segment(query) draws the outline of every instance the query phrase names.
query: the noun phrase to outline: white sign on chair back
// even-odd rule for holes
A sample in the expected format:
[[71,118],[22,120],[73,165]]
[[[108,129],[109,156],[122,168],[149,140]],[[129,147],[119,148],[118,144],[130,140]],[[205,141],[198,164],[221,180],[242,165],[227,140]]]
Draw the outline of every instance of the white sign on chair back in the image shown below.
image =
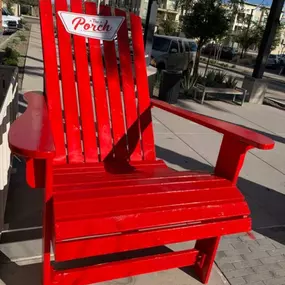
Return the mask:
[[58,14],[61,20],[64,25],[67,32],[73,34],[89,38],[92,38],[102,40],[112,41],[115,37],[116,34],[124,20],[124,17],[118,16],[100,16],[81,14],[63,11],[59,11]]

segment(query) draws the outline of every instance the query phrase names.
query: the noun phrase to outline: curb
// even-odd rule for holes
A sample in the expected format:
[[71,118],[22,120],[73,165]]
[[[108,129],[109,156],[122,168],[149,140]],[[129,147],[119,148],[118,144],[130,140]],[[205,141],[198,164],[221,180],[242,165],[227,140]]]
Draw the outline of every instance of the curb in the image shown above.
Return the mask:
[[9,36],[5,41],[0,44],[0,50],[4,49],[5,45],[6,47],[7,42],[8,42],[15,37],[17,37],[15,36],[19,33],[18,32],[17,30],[16,32]]
[[23,15],[22,15],[24,18],[37,19],[39,20],[39,17],[35,16]]

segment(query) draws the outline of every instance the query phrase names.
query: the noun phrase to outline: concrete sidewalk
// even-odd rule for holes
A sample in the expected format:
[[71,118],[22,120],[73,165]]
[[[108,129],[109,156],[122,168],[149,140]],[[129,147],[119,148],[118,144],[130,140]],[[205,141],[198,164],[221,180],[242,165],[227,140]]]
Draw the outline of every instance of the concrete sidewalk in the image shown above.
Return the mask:
[[[209,285],[232,284],[232,285],[245,284],[272,285],[285,284],[285,206],[285,112],[265,105],[254,105],[246,104],[242,107],[219,101],[206,101],[203,106],[190,100],[180,100],[178,105],[183,108],[244,126],[269,136],[277,142],[274,151],[263,151],[253,150],[248,153],[238,184],[246,198],[252,211],[253,225],[256,240],[252,240],[247,234],[236,235],[223,238],[216,259],[216,266],[213,271]],[[9,228],[15,230],[3,236],[0,258],[0,284],[8,284],[15,285],[26,284],[33,285],[40,284],[41,227],[42,190],[32,190],[25,186],[23,164],[17,161],[17,173],[12,175],[6,218]],[[157,156],[163,159],[172,167],[178,170],[188,169],[203,170],[212,170],[215,165],[221,141],[221,135],[196,124],[177,117],[160,110],[153,109],[153,118]],[[190,270],[186,272],[176,269],[99,284],[110,285],[118,284],[155,285],[190,285],[200,284]],[[27,64],[23,87],[25,91],[32,90],[42,90],[42,65],[39,26],[33,25],[28,53]],[[192,243],[172,246],[173,250],[189,247]]]

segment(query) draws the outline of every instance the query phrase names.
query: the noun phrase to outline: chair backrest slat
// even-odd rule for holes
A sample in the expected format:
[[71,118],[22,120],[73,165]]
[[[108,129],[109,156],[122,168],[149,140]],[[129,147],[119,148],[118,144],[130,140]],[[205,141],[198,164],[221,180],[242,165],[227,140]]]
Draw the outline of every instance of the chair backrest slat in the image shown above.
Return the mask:
[[150,99],[149,95],[146,65],[143,40],[142,33],[142,28],[141,19],[133,13],[130,13],[130,24],[132,35],[133,47],[135,74],[138,98],[140,128],[142,140],[142,145],[144,157],[145,160],[152,160],[156,157],[155,153],[153,132],[153,128],[152,124]]
[[[73,35],[71,30],[77,15],[66,13],[70,12],[80,14],[97,15],[96,3],[79,0],[70,0],[70,8],[66,0],[54,0],[54,4],[56,21],[53,20],[52,0],[40,0],[42,36],[45,71],[46,93],[49,111],[51,118],[57,152],[55,162],[60,163],[72,163],[93,162],[111,160],[155,160],[155,154],[151,116],[142,32],[142,26],[140,18],[132,13],[127,13],[118,9],[112,10],[109,6],[100,6],[100,16],[111,16],[111,11],[117,16],[123,16],[124,20],[117,32],[115,40],[111,41],[83,37],[85,32],[80,28],[86,29],[90,28],[89,23],[78,29],[78,25],[73,27],[80,34]],[[92,19],[84,17],[80,19],[95,22],[103,18]],[[53,26],[56,23],[57,41],[55,38]],[[130,34],[132,42],[128,39]]]
[[[99,158],[100,156],[100,161],[104,161],[109,154],[112,153],[113,149],[110,120],[109,115],[105,81],[104,68],[102,57],[102,53],[100,44],[100,40],[88,38],[90,57],[90,62],[92,74],[92,78],[94,98],[96,111],[96,117],[98,136],[100,151]],[[92,15],[96,15],[97,13],[96,3],[92,2],[85,2],[85,7],[86,13]]]
[[[82,152],[81,141],[81,133],[79,121],[79,117],[77,103],[77,97],[76,90],[74,69],[71,40],[71,36],[67,33],[63,24],[58,14],[56,13],[57,30],[59,53],[60,66],[61,72],[60,71],[61,76],[62,92],[64,108],[65,124],[67,141],[68,157],[68,161],[71,163],[78,163],[84,161]],[[55,0],[55,6],[56,12],[60,11],[68,11],[66,0]]]
[[[131,155],[131,160],[142,160],[141,145],[139,127],[138,117],[138,113],[136,101],[135,88],[132,67],[131,60],[132,60],[131,56],[130,45],[128,34],[127,20],[125,20],[122,24],[121,28],[119,29],[117,38],[119,51],[120,67],[124,97],[124,104],[126,124],[128,130],[127,135],[129,152]],[[126,12],[115,8],[115,16],[122,16],[127,19]]]
[[[119,159],[126,159],[128,155],[127,154],[127,143],[125,130],[124,123],[124,117],[122,105],[122,100],[120,88],[120,81],[118,71],[118,66],[115,45],[114,41],[103,41],[104,51],[104,55],[105,64],[108,89],[108,95],[111,117],[112,124],[113,138],[115,157]],[[106,6],[101,6],[100,15],[105,16],[111,16],[111,11],[110,7]]]
[[[98,155],[96,134],[93,108],[93,104],[91,90],[89,74],[89,69],[85,38],[75,35],[73,37],[76,71],[77,84],[79,101],[80,109],[80,114],[82,129],[83,145],[85,162],[94,162],[98,161]],[[71,12],[83,14],[82,4],[82,0],[71,0]]]
[[62,163],[66,161],[66,155],[63,122],[61,102],[57,61],[56,48],[54,35],[55,30],[54,29],[52,9],[52,5],[50,0],[43,0],[39,2],[41,22],[42,45],[43,49],[43,57],[45,60],[44,66],[45,82],[45,91],[48,95],[47,100],[51,125],[53,132],[54,141],[56,150],[56,156],[54,160],[55,162]]

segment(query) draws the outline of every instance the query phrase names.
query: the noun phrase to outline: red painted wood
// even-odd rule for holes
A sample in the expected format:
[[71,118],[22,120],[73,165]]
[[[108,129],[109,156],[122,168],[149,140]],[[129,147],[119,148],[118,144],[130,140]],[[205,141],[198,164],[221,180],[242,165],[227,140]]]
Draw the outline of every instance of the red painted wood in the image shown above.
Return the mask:
[[130,12],[130,26],[132,34],[133,50],[136,84],[137,88],[139,113],[139,118],[142,141],[143,158],[147,160],[152,160],[156,158],[155,152],[152,123],[151,112],[150,107],[151,109],[150,101],[147,75],[145,59],[144,46],[142,32],[142,25],[140,17]]
[[197,241],[195,247],[199,252],[201,254],[202,254],[200,261],[198,261],[195,265],[195,271],[202,283],[206,284],[208,282],[216,254],[220,240],[220,236],[216,237],[214,237],[206,239],[202,239]]
[[[151,169],[146,169],[144,172],[140,171],[128,173],[129,174],[113,175],[108,173],[102,172],[85,174],[84,177],[80,177],[80,175],[74,175],[76,174],[70,175],[66,174],[64,180],[64,176],[54,176],[54,182],[56,187],[61,186],[83,185],[92,184],[97,184],[99,188],[103,181],[105,186],[114,185],[115,182],[119,184],[120,182],[123,183],[123,182],[127,184],[132,181],[138,180],[138,184],[145,179],[152,180],[150,179],[157,180],[163,178],[175,178],[177,182],[182,180],[185,181],[191,177],[197,177],[197,174],[190,172],[192,171],[186,172],[176,172],[170,169],[165,170],[160,168],[153,168]],[[199,176],[206,176],[210,174],[203,174],[203,173]],[[168,182],[163,180],[163,181]]]
[[44,172],[46,176],[45,187],[44,199],[43,214],[43,237],[42,241],[43,271],[43,285],[51,285],[51,276],[52,272],[51,263],[51,245],[53,230],[52,232],[53,220],[53,216],[52,209],[53,211],[52,198],[52,160],[48,158],[45,162]]
[[[128,159],[127,144],[127,139],[125,131],[124,122],[124,115],[122,105],[122,100],[121,96],[120,83],[118,71],[118,66],[116,53],[114,41],[103,41],[104,53],[104,57],[108,89],[108,97],[110,109],[112,123],[113,141],[115,158],[120,159]],[[100,15],[111,16],[111,8],[107,6],[101,6]]]
[[31,159],[31,158],[26,160],[26,180],[28,185],[32,188],[43,188],[45,187],[46,177],[46,173],[45,171],[46,167],[46,163],[45,159]]
[[32,158],[49,158],[55,156],[55,150],[51,128],[46,104],[43,94],[34,93],[34,92],[25,93],[25,97],[28,103],[28,106],[25,112],[12,124],[8,134],[9,146],[13,153],[27,157]]
[[40,12],[41,28],[41,34],[43,55],[44,63],[45,85],[45,89],[49,113],[50,126],[51,125],[56,152],[56,156],[53,163],[61,163],[66,162],[66,156],[64,136],[62,112],[59,83],[57,62],[55,42],[54,35],[54,30],[52,10],[51,0],[40,0],[39,3]]
[[196,262],[198,251],[191,249],[193,250],[186,250],[178,252],[173,252],[155,255],[149,257],[135,258],[129,260],[114,262],[107,264],[103,264],[87,267],[80,269],[71,269],[56,273],[54,279],[55,284],[67,285],[74,284],[80,285],[109,280],[147,273],[179,267],[189,266]]
[[239,141],[254,147],[261,149],[272,149],[275,144],[273,140],[265,136],[258,133],[242,127],[226,122],[216,119],[202,115],[174,106],[170,105],[167,103],[153,99],[151,99],[152,106],[159,108],[199,124],[216,131],[234,138]]
[[[104,161],[109,154],[113,153],[112,139],[110,122],[107,99],[104,69],[102,58],[102,54],[99,40],[92,39],[88,39],[89,45],[90,58],[90,62],[92,73],[93,90],[96,110],[96,115],[98,136],[100,151],[100,161]],[[97,15],[96,3],[92,2],[85,2],[86,14]]]
[[233,203],[237,202],[244,201],[243,195],[235,188],[228,188],[204,189],[200,189],[196,191],[182,189],[182,190],[167,191],[167,189],[163,192],[159,192],[143,194],[129,195],[108,196],[102,197],[69,201],[64,201],[58,202],[55,196],[54,206],[56,215],[65,218],[73,218],[80,212],[81,215],[90,215],[98,213],[103,213],[122,212],[130,210],[135,211],[139,211],[142,209],[163,209],[163,207],[168,207],[174,205],[178,205],[188,207],[209,204]]
[[69,163],[82,162],[85,161],[82,154],[81,143],[81,137],[79,119],[78,109],[77,104],[77,98],[74,71],[72,50],[71,39],[70,34],[66,32],[65,28],[57,12],[60,11],[68,11],[66,0],[55,0],[56,19],[57,27],[58,44],[59,50],[60,69],[61,73],[62,93],[64,105],[65,124],[67,140],[68,158]]
[[76,192],[80,190],[82,191],[99,190],[104,190],[113,189],[119,187],[131,188],[136,187],[139,185],[146,185],[155,187],[162,183],[166,186],[170,184],[182,184],[191,182],[192,183],[198,183],[202,181],[206,181],[216,183],[214,182],[222,181],[223,179],[215,177],[208,175],[202,175],[198,176],[193,173],[193,176],[189,175],[173,176],[169,178],[169,173],[163,177],[155,177],[151,179],[144,177],[145,178],[140,177],[135,179],[130,179],[112,180],[104,179],[103,181],[99,181],[103,179],[96,179],[96,182],[85,183],[78,183],[75,185],[66,184],[57,186],[54,187],[54,191],[58,194],[66,195],[67,193]]
[[120,67],[120,71],[124,96],[124,105],[126,121],[127,131],[128,149],[131,156],[131,160],[142,160],[141,146],[139,125],[137,108],[136,101],[134,81],[132,68],[130,47],[128,33],[127,21],[127,17],[126,12],[115,8],[115,15],[125,17],[125,20],[119,30],[117,38],[119,51]]
[[208,206],[210,205],[189,208],[185,207],[172,206],[172,208],[166,209],[159,209],[155,211],[144,209],[140,211],[125,213],[107,213],[99,215],[85,216],[81,216],[78,212],[76,217],[69,219],[62,219],[56,215],[55,217],[56,223],[55,237],[57,241],[61,241],[67,239],[104,234],[128,231],[131,231],[153,227],[158,227],[182,223],[205,222],[208,220],[218,220],[228,218],[242,217],[249,216],[250,212],[246,202],[238,202],[240,203],[219,204]]
[[171,191],[183,191],[189,190],[196,191],[199,189],[212,189],[224,187],[228,188],[232,186],[230,182],[226,180],[203,179],[197,180],[191,180],[191,177],[188,181],[184,181],[181,183],[177,183],[177,181],[169,182],[164,182],[162,181],[145,184],[135,183],[133,185],[123,186],[93,188],[87,189],[79,187],[77,191],[76,190],[70,191],[55,191],[56,199],[58,201],[70,201],[78,199],[88,199],[100,197],[107,197],[111,196],[115,197],[121,195],[139,195],[144,194],[159,193]]
[[248,145],[228,135],[224,135],[219,154],[217,162],[215,169],[215,173],[219,176],[223,177],[231,181],[235,184],[237,182],[239,174],[243,164],[247,151],[253,148],[251,145]]
[[[93,111],[93,104],[92,99],[90,82],[89,75],[89,71],[86,46],[86,40],[84,37],[73,35],[74,50],[76,67],[77,82],[81,121],[83,137],[83,142],[84,154],[85,162],[94,162],[98,161],[98,154],[96,133],[95,126],[95,117]],[[75,13],[83,13],[82,4],[82,0],[71,0],[71,11]]]
[[87,172],[94,172],[98,171],[103,170],[107,171],[111,173],[116,173],[116,171],[120,173],[129,172],[134,169],[143,169],[149,167],[153,167],[155,166],[160,168],[162,167],[167,169],[167,166],[163,160],[158,160],[154,161],[113,161],[109,163],[100,162],[100,163],[73,164],[69,164],[55,165],[54,168],[54,175],[60,175],[68,173]]
[[87,257],[97,255],[138,249],[192,240],[196,240],[213,237],[242,232],[248,232],[251,228],[251,218],[245,218],[243,219],[237,219],[226,221],[203,224],[199,224],[187,226],[153,230],[117,235],[88,239],[72,240],[55,244],[55,257],[56,261],[61,261]]

